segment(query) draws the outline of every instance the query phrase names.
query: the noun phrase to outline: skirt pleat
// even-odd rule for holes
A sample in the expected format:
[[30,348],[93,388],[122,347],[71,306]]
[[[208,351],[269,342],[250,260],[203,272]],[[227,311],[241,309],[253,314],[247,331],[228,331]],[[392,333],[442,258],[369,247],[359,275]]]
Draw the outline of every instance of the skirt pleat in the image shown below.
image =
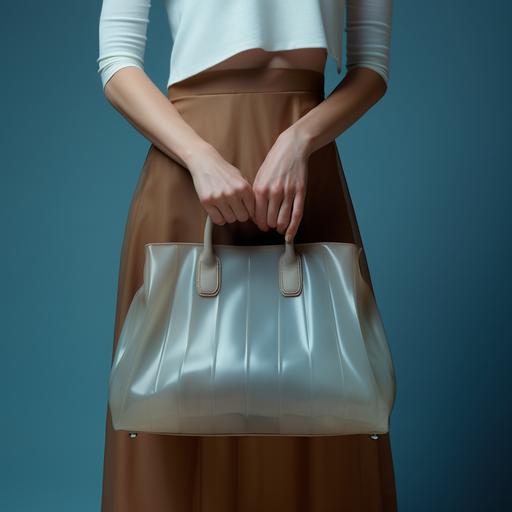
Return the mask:
[[[125,431],[113,431],[110,412],[107,407],[103,475],[102,512],[388,512],[396,510],[395,482],[389,434],[373,439],[368,435],[331,436],[192,436],[140,433],[132,440]],[[279,134],[324,99],[324,74],[313,70],[278,68],[210,70],[171,85],[167,96],[188,124],[204,139],[211,144],[252,183],[260,165]],[[189,171],[151,144],[146,157],[130,204],[121,250],[112,354],[113,359],[123,322],[133,296],[143,282],[144,244],[159,242],[202,242],[206,213],[199,201]],[[308,165],[308,179],[303,218],[294,242],[336,241],[356,243],[363,248],[361,265],[363,275],[373,289],[361,237],[337,147],[334,140],[311,155]],[[231,244],[284,244],[284,236],[272,229],[264,233],[250,220],[213,227],[213,242]]]

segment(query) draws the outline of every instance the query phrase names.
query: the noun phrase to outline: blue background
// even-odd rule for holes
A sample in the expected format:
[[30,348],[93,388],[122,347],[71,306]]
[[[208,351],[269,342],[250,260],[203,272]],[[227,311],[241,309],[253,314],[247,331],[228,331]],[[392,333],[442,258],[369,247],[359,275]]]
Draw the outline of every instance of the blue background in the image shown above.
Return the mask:
[[[396,366],[398,390],[391,433],[400,511],[503,511],[512,506],[510,488],[510,318],[511,166],[510,37],[511,3],[469,1],[423,2],[394,0],[390,87],[385,97],[337,139],[356,210],[379,303]],[[2,285],[0,510],[10,511],[99,511],[108,374],[111,354],[119,256],[128,205],[149,144],[104,98],[96,69],[99,2],[4,2],[0,24],[3,52],[1,141]],[[168,28],[162,3],[153,1],[146,54],[146,71],[164,91],[169,65]],[[327,70],[327,93],[341,80],[330,58]]]

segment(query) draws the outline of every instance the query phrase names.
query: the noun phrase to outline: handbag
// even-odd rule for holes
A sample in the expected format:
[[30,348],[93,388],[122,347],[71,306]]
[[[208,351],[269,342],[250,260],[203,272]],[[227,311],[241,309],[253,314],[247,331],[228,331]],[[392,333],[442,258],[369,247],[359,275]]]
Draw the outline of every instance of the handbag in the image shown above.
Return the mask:
[[359,263],[362,247],[352,243],[329,242],[246,245],[212,244],[212,218],[206,216],[203,242],[145,243],[144,281],[134,295],[122,326],[109,377],[109,400],[113,429],[126,431],[134,438],[138,432],[180,435],[287,435],[300,436],[370,434],[374,437],[389,430],[389,421],[396,391],[393,363],[384,328],[372,291],[362,276]]

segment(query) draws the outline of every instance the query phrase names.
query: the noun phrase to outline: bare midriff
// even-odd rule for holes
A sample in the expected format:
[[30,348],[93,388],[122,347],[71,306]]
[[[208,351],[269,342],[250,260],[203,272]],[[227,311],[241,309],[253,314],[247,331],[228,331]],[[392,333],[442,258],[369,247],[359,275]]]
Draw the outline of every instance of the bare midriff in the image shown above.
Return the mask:
[[237,53],[207,69],[212,70],[246,68],[259,68],[263,67],[276,68],[298,68],[315,70],[320,72],[324,71],[328,51],[324,48],[303,48],[281,51],[267,51],[260,48],[254,48]]

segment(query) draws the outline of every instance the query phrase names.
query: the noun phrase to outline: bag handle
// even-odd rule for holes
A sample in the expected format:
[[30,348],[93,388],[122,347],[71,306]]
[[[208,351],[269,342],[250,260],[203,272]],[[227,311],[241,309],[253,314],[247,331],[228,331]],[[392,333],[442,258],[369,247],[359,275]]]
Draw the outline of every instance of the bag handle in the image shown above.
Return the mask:
[[[203,248],[199,256],[196,269],[196,288],[199,295],[206,297],[211,297],[216,296],[219,292],[221,284],[221,259],[215,254],[212,241],[213,223],[209,215],[207,215],[204,231],[204,237]],[[299,296],[303,287],[302,262],[300,255],[295,250],[293,239],[289,242],[285,240],[285,248],[279,259],[278,268],[278,285],[283,296]]]

